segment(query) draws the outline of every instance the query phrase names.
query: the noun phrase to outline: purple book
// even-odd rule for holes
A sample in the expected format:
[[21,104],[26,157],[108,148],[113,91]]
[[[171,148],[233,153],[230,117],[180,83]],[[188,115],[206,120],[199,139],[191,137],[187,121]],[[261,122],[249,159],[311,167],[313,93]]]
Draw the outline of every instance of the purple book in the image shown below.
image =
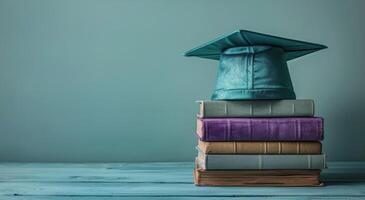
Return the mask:
[[197,133],[201,141],[317,141],[323,139],[323,118],[317,117],[308,117],[306,118],[219,118],[209,119],[199,118],[197,121]]

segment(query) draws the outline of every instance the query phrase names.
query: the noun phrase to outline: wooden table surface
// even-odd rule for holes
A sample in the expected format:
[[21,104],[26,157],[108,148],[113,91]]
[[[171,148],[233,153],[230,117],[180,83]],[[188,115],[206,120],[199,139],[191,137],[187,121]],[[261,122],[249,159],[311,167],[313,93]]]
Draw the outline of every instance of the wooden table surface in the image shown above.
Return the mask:
[[198,187],[193,184],[192,179],[193,163],[123,163],[89,164],[33,163],[0,163],[0,199],[71,199],[79,200],[120,199],[152,199],[184,199],[188,200],[205,199],[209,200],[228,199],[323,199],[365,199],[365,163],[359,162],[330,162],[327,169],[322,172],[322,179],[327,186],[321,187],[292,187],[288,188],[270,187]]

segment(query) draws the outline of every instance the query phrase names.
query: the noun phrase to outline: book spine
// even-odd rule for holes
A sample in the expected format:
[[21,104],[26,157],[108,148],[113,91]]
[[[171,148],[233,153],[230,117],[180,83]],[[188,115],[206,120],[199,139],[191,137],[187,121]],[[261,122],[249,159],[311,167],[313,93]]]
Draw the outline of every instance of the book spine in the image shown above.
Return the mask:
[[242,118],[236,119],[232,118],[222,119],[224,118],[214,119],[198,119],[199,128],[197,126],[197,133],[202,141],[317,141],[323,139],[323,119],[318,117],[314,117],[310,118]]
[[206,161],[202,163],[206,166],[202,168],[207,170],[224,169],[230,169],[234,170],[239,169],[255,169],[259,170],[264,169],[321,169],[325,168],[325,155],[321,154],[322,155],[213,155],[205,154],[204,156]]
[[198,147],[203,153],[208,154],[321,154],[321,142],[209,142],[199,141]]
[[200,107],[198,117],[203,118],[230,117],[296,117],[304,116],[306,117],[314,115],[314,100],[273,100],[267,101],[263,100],[261,101],[198,101]]
[[319,171],[313,173],[311,169],[310,172],[304,171],[281,170],[275,171],[268,171],[263,174],[259,172],[264,170],[256,171],[249,171],[249,173],[244,173],[242,174],[235,171],[230,171],[226,172],[222,171],[203,171],[196,169],[194,171],[194,183],[199,186],[320,186],[323,184],[320,182]]

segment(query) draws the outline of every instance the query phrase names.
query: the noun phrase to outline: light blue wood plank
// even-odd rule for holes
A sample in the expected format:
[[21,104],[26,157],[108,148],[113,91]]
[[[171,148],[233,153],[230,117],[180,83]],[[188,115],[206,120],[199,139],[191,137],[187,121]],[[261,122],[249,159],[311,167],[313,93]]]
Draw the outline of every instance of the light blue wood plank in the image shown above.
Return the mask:
[[[162,199],[176,198],[183,199],[197,199],[201,198],[216,199],[236,199],[244,197],[251,198],[278,199],[347,199],[352,198],[354,199],[365,198],[365,182],[361,182],[363,176],[365,172],[365,163],[329,163],[329,168],[323,172],[324,178],[328,180],[326,187],[301,188],[243,187],[197,187],[192,184],[192,175],[193,163],[140,163],[120,164],[116,163],[104,164],[59,164],[23,163],[19,164],[15,163],[0,163],[0,198],[13,199],[58,199],[62,198],[75,199],[92,198],[113,199],[119,198],[130,199]],[[341,181],[346,180],[348,182],[331,182],[334,180]]]
[[0,183],[0,195],[7,196],[19,195],[23,196],[100,196],[104,197],[115,196],[126,197],[130,196],[135,197],[161,197],[159,196],[168,197],[251,197],[255,196],[264,197],[291,197],[302,196],[325,197],[365,197],[365,184],[360,182],[352,183],[339,183],[333,184],[323,187],[300,187],[284,188],[262,187],[197,187],[191,184],[166,184],[144,183],[137,183],[133,184],[129,183],[47,183],[28,182],[28,183],[17,182],[10,183]]
[[139,182],[162,183],[168,182],[171,183],[192,183],[192,174],[193,164],[191,163],[182,164],[178,163],[165,163],[131,164],[38,164],[32,163],[34,164],[20,164],[22,165],[6,164],[0,165],[0,182],[12,182],[16,181],[25,182],[33,181],[42,182],[94,182]]
[[[57,196],[45,196],[41,197],[39,196],[35,197],[25,196],[27,197],[21,196],[16,196],[14,197],[6,197],[6,200],[147,200],[145,199],[152,200],[172,200],[170,199],[179,200],[239,200],[243,199],[248,200],[246,199],[253,200],[344,200],[344,198],[345,197],[249,197],[245,198],[239,197],[203,197],[205,198],[199,197],[147,197],[149,198],[143,197],[93,197],[85,196],[87,197],[77,196],[69,197],[61,196],[63,197]],[[360,198],[356,197],[346,197],[345,199],[348,200],[357,200]]]
[[[240,197],[188,197],[147,197],[149,198],[143,197],[101,197],[79,196],[68,197],[64,196],[44,196],[42,197],[38,196],[34,197],[28,196],[17,196],[13,197],[6,197],[6,200],[147,200],[145,199],[152,200],[172,200],[170,199],[179,200],[239,200],[243,199],[248,200],[246,199],[253,200],[344,200],[344,197],[248,197],[244,198]],[[346,197],[345,200],[358,200],[358,197]]]
[[[25,182],[104,182],[126,182],[124,183],[133,182],[166,183],[192,183],[192,177],[193,163],[141,163],[119,164],[112,163],[108,164],[51,164],[29,163],[22,164],[6,163],[2,163],[0,166],[0,182],[12,182],[16,181]],[[328,169],[322,171],[322,179],[325,181],[365,181],[365,165],[362,163],[328,163]]]

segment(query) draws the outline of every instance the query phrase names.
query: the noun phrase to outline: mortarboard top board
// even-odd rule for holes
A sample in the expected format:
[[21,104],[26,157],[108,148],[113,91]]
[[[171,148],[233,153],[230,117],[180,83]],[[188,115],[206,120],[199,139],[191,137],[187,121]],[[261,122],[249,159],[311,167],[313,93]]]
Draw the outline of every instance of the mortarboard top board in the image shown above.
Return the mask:
[[210,59],[220,60],[215,91],[212,96],[212,100],[230,100],[253,99],[296,99],[295,95],[287,66],[288,61],[328,47],[323,45],[273,36],[245,30],[239,30],[227,35],[219,38],[186,52],[184,56],[193,56]]

